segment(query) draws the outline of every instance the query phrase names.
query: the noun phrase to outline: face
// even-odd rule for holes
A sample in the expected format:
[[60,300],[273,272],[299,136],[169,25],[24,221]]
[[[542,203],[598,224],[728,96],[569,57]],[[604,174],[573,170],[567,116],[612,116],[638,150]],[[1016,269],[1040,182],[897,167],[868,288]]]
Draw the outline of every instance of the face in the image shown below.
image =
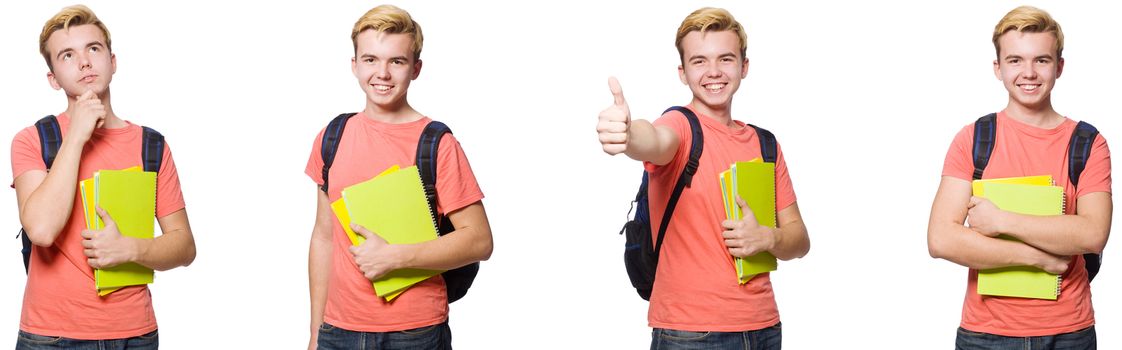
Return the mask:
[[352,69],[369,102],[385,110],[396,110],[406,105],[406,95],[411,81],[418,77],[421,67],[421,60],[415,60],[412,48],[413,40],[410,34],[388,34],[367,29],[356,36],[356,57],[352,59]]
[[1036,109],[1050,106],[1050,93],[1062,72],[1064,62],[1062,58],[1057,57],[1056,39],[1052,33],[1025,33],[1011,30],[998,38],[999,50],[998,59],[994,61],[995,76],[1001,81],[1009,93],[1010,103],[1015,103],[1027,108]]
[[679,75],[682,83],[687,84],[693,93],[695,107],[708,109],[710,111],[728,111],[731,107],[731,101],[742,79],[746,77],[748,66],[747,58],[741,57],[740,43],[738,35],[732,31],[703,32],[695,31],[687,34],[682,41],[683,65],[679,67]]
[[53,67],[52,71],[47,74],[51,86],[56,90],[61,89],[69,96],[76,97],[90,90],[99,95],[107,91],[116,69],[115,55],[111,53],[106,45],[107,40],[103,32],[95,25],[80,25],[53,32],[48,38],[46,45]]

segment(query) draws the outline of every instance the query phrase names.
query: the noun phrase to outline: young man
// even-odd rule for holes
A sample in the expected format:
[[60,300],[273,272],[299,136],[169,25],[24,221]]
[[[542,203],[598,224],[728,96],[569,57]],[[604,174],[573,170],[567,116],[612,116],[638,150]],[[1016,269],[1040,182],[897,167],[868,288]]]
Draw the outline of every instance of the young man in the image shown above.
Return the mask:
[[406,11],[389,5],[372,8],[357,21],[352,30],[353,49],[352,70],[366,96],[365,110],[347,120],[331,167],[326,192],[322,190],[324,162],[321,158],[322,130],[315,140],[305,173],[316,182],[317,216],[310,243],[309,276],[311,303],[311,339],[308,349],[350,349],[363,347],[385,349],[446,349],[451,347],[451,336],[448,324],[448,302],[443,278],[438,275],[413,286],[391,302],[386,302],[375,294],[371,281],[390,271],[405,268],[447,270],[488,259],[492,250],[491,232],[482,202],[483,196],[464,153],[456,139],[449,133],[440,141],[437,152],[437,208],[455,227],[455,231],[428,242],[417,244],[388,244],[377,235],[360,226],[352,225],[353,230],[367,239],[361,246],[353,247],[329,205],[340,198],[342,189],[373,177],[392,165],[409,166],[414,164],[419,137],[431,119],[414,110],[406,99],[409,85],[422,72],[420,56],[423,40],[421,28]]
[[[703,130],[704,151],[692,184],[682,194],[666,233],[650,301],[648,320],[653,329],[651,349],[780,349],[780,321],[768,274],[763,273],[742,286],[736,282],[732,258],[749,256],[766,251],[784,261],[804,256],[809,251],[809,239],[798,208],[783,154],[779,150],[776,164],[778,229],[757,225],[752,215],[741,221],[727,221],[721,202],[718,174],[735,161],[745,161],[761,156],[760,144],[754,128],[732,118],[732,99],[747,71],[746,36],[741,25],[724,9],[702,8],[689,15],[679,27],[676,42],[681,61],[678,71],[681,81],[689,87],[693,96],[688,108],[697,115]],[[604,151],[612,155],[623,153],[642,162],[650,176],[649,195],[652,224],[660,222],[670,193],[689,156],[691,133],[686,117],[678,111],[668,112],[653,123],[643,120],[632,120],[619,83],[613,77],[608,83],[616,102],[600,113],[597,129]]]
[[12,167],[21,223],[33,245],[16,349],[75,349],[122,348],[155,349],[158,345],[157,329],[150,292],[146,286],[126,287],[100,298],[94,289],[94,270],[132,262],[157,270],[165,270],[190,264],[195,256],[195,246],[170,148],[165,147],[157,177],[156,216],[162,232],[158,238],[148,240],[123,237],[110,217],[114,214],[99,209],[98,213],[107,225],[101,230],[86,230],[81,197],[76,194],[78,181],[92,177],[94,172],[104,169],[121,169],[142,165],[142,127],[119,118],[112,110],[109,85],[117,67],[108,30],[89,8],[79,5],[65,8],[45,23],[40,38],[40,49],[49,69],[46,75],[52,88],[63,91],[67,98],[67,109],[57,117],[62,137],[61,146],[48,171],[43,159],[40,137],[33,125],[16,134],[12,144]]
[[[1109,233],[1112,212],[1110,155],[1105,139],[1100,135],[1092,141],[1089,158],[1076,186],[1069,177],[1068,146],[1077,123],[1054,111],[1049,95],[1063,70],[1063,33],[1058,23],[1042,10],[1025,6],[1010,11],[996,26],[992,38],[997,54],[993,64],[995,75],[1009,93],[1007,107],[996,115],[996,141],[982,178],[997,178],[1042,175],[1050,175],[1064,191],[1067,215],[1047,216],[1023,215],[1001,210],[984,198],[972,197],[971,181],[974,173],[974,124],[967,125],[957,134],[946,155],[941,183],[932,206],[928,234],[929,251],[932,257],[945,259],[970,268],[967,292],[956,342],[956,349],[1021,349],[1033,344],[1035,349],[1094,349],[1096,341],[1088,275],[1082,254],[1102,252]],[[1037,267],[1062,276],[1061,292],[1057,300],[980,296],[977,291],[978,269],[1025,265]],[[1011,236],[1019,241],[996,238],[1000,234]]]

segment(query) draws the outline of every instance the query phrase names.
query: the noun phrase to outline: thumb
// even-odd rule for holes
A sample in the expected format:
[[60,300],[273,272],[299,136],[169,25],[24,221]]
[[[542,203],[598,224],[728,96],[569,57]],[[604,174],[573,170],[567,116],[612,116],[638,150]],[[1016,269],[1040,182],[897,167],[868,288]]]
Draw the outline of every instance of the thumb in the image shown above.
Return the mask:
[[77,100],[80,102],[83,101],[92,99],[95,95],[92,89],[87,89],[84,93],[79,96]]
[[115,223],[109,213],[105,210],[98,206],[96,209],[98,215],[103,222],[105,227],[115,226]]
[[970,209],[976,206],[981,203],[982,199],[981,198],[976,196],[972,196],[969,203],[968,204],[968,209]]
[[365,238],[368,242],[372,241],[376,241],[385,242],[381,237],[364,227],[355,223],[351,223],[351,228],[355,233],[360,235]]
[[758,221],[757,221],[753,211],[747,203],[739,196],[737,196],[736,199],[738,205],[741,209],[742,213],[742,220],[749,222],[755,225],[758,225]]
[[612,94],[614,98],[614,104],[618,106],[626,106],[626,102],[623,94],[621,85],[615,77],[609,77],[609,87]]

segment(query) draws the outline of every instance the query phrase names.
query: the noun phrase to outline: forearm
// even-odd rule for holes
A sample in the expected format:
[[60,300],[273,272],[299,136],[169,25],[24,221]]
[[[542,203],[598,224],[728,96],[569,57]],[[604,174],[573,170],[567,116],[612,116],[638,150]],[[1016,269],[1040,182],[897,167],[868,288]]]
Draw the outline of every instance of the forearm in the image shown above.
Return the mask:
[[997,238],[987,237],[959,224],[949,223],[932,223],[929,225],[928,242],[929,252],[932,257],[948,260],[963,266],[976,269],[987,269],[1012,266],[1032,266],[1041,267],[1044,252],[1024,243]]
[[324,312],[327,298],[328,286],[331,264],[331,248],[330,232],[327,232],[326,240],[314,232],[310,243],[308,267],[309,279],[309,290],[311,311],[310,320],[310,330],[313,334],[317,333],[320,326],[323,322]]
[[440,237],[435,240],[417,244],[403,245],[405,259],[402,268],[413,268],[435,270],[448,270],[456,268],[472,263],[489,259],[493,248],[490,232],[484,232],[480,227],[464,227]]
[[775,247],[769,251],[772,255],[781,260],[785,261],[803,257],[808,253],[810,246],[810,242],[805,224],[801,219],[788,223],[775,230],[777,237]]
[[78,165],[83,145],[76,142],[64,142],[56,156],[50,171],[44,175],[42,172],[26,173],[16,180],[17,192],[27,191],[27,195],[21,194],[20,217],[21,223],[33,243],[40,246],[51,246],[66,224],[72,212],[76,190]]
[[1101,254],[1108,238],[1111,225],[1112,207],[1111,194],[1106,192],[1095,192],[1079,197],[1077,215],[1040,216],[1023,215],[1005,212],[1005,217],[997,231],[1014,237],[1041,250],[1057,255],[1067,256],[1091,253]]
[[181,209],[173,213],[160,218],[159,221],[163,234],[153,239],[135,239],[137,243],[136,253],[131,261],[158,271],[168,270],[176,267],[189,265],[194,259],[196,255],[196,250],[192,232],[187,217],[186,209]]
[[678,144],[669,141],[666,136],[659,135],[659,130],[647,120],[632,120],[628,133],[628,140],[625,153],[630,158],[641,161],[648,161],[658,165],[664,165],[670,162],[675,155]]

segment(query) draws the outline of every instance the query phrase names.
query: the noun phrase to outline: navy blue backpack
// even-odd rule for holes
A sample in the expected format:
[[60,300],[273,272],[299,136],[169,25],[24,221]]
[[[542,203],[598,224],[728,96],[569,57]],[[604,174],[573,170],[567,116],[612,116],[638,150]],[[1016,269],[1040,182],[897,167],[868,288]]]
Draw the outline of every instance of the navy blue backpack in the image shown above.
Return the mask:
[[[681,112],[686,118],[690,125],[692,141],[690,146],[689,157],[668,200],[659,228],[656,242],[652,244],[648,194],[649,175],[644,171],[641,184],[628,215],[634,212],[633,218],[625,224],[619,233],[625,235],[624,263],[631,283],[643,300],[649,300],[653,286],[659,258],[666,231],[677,203],[684,189],[691,186],[693,176],[697,171],[703,148],[704,136],[697,116],[687,108],[676,106],[666,110],[663,114],[672,111]],[[749,124],[754,129],[759,137],[762,157],[764,162],[775,162],[777,158],[777,143],[773,134],[768,130]]]
[[[430,210],[437,222],[438,234],[442,236],[455,230],[454,226],[443,214],[438,212],[436,207],[437,199],[436,183],[437,177],[437,153],[440,140],[445,133],[450,134],[451,130],[444,124],[438,121],[432,121],[426,126],[421,135],[417,147],[415,163],[418,168]],[[329,170],[332,165],[339,146],[342,134],[347,122],[356,113],[344,113],[334,118],[326,128],[321,143],[321,158],[324,164],[322,171],[323,184],[320,189],[327,194],[328,188]],[[458,268],[446,271],[441,274],[445,281],[448,301],[452,303],[464,297],[471,286],[478,273],[480,264],[476,262]]]
[[[61,146],[62,139],[61,132],[57,119],[53,114],[38,120],[35,125],[40,139],[41,156],[48,173]],[[165,144],[163,135],[149,127],[143,127],[143,137],[141,153],[144,171],[158,172],[161,165]],[[22,238],[22,251],[25,273],[29,272],[29,266],[32,244],[22,227],[18,235]]]
[[[1068,147],[1068,171],[1069,179],[1074,187],[1078,188],[1078,182],[1089,158],[1092,144],[1098,133],[1097,129],[1089,123],[1080,121],[1073,132]],[[974,165],[973,179],[978,180],[982,178],[983,171],[987,165],[995,144],[996,136],[996,114],[992,113],[978,119],[974,125],[974,140],[972,153]],[[1089,253],[1083,255],[1089,281],[1094,279],[1101,267],[1101,255]]]

